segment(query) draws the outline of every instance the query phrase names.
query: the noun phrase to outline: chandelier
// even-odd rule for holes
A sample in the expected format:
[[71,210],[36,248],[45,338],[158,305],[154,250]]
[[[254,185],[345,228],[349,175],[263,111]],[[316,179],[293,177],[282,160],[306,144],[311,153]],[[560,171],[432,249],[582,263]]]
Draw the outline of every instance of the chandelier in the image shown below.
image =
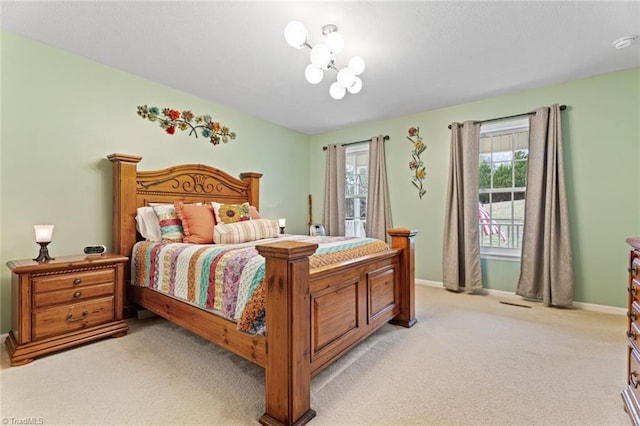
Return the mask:
[[306,47],[310,49],[310,63],[305,69],[304,75],[307,81],[312,84],[317,84],[322,81],[325,71],[332,70],[337,72],[337,81],[331,84],[329,91],[331,97],[337,100],[342,99],[348,90],[352,95],[358,93],[362,88],[362,80],[358,76],[364,71],[365,65],[364,60],[358,56],[350,58],[346,67],[339,69],[336,65],[336,54],[340,53],[345,45],[336,25],[330,24],[322,26],[322,34],[325,42],[312,47],[309,43],[307,29],[300,21],[292,21],[287,24],[284,33],[287,43],[294,48],[299,49]]

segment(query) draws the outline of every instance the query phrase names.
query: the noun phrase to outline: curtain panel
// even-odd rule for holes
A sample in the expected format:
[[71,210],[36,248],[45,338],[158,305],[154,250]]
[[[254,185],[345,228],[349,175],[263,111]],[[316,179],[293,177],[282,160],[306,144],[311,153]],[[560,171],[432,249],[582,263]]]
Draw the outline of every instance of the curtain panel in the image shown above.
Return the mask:
[[483,288],[480,257],[479,232],[478,196],[479,180],[479,152],[480,124],[472,121],[466,121],[461,125],[453,122],[451,126],[450,169],[445,210],[445,216],[443,250],[443,284],[445,288],[455,291],[479,292]]
[[563,149],[560,110],[557,104],[550,107],[539,108],[530,118],[529,155],[527,173],[527,183],[521,264],[521,271],[516,293],[521,296],[541,301],[548,306],[570,307],[573,301],[573,267],[563,161]]
[[393,227],[390,204],[387,178],[384,139],[383,134],[371,139],[369,150],[369,169],[366,222],[365,229],[366,236],[389,242],[389,238],[386,230]]
[[327,148],[325,175],[325,186],[323,216],[323,223],[327,235],[334,236],[345,236],[345,187],[346,183],[345,172],[346,163],[345,158],[345,148],[340,144],[330,144]]

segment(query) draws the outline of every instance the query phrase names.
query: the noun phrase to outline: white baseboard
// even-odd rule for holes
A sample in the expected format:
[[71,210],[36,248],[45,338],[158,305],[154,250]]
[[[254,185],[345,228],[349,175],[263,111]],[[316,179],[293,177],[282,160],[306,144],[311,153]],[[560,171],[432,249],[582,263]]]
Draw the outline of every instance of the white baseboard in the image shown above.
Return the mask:
[[[626,316],[627,309],[618,307],[595,304],[574,301],[573,304],[574,308],[597,312]],[[513,299],[526,300],[512,292],[492,289],[486,289],[486,293],[497,296],[511,298]],[[441,282],[419,279],[415,279],[415,284],[443,288],[443,283]]]

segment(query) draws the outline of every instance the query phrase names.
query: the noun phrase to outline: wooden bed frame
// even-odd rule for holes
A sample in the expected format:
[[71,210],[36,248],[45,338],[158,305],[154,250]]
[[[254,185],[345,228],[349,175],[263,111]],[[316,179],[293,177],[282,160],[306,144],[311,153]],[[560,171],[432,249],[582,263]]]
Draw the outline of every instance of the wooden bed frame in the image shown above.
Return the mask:
[[[317,248],[316,244],[288,241],[257,245],[257,250],[266,260],[266,335],[251,335],[238,331],[234,323],[220,316],[146,288],[127,285],[127,299],[235,353],[265,369],[265,412],[259,420],[263,425],[284,425],[305,424],[316,415],[310,407],[310,382],[312,377],[387,322],[407,327],[415,325],[414,294],[414,237],[417,232],[406,228],[389,229],[392,250],[309,272],[309,257]],[[259,208],[259,193],[260,173],[244,173],[237,179],[215,168],[203,165],[183,165],[155,171],[137,171],[137,164],[143,157],[123,154],[112,154],[107,157],[113,164],[113,246],[116,253],[130,257],[138,237],[135,224],[136,208],[156,202],[204,202],[249,203]]]

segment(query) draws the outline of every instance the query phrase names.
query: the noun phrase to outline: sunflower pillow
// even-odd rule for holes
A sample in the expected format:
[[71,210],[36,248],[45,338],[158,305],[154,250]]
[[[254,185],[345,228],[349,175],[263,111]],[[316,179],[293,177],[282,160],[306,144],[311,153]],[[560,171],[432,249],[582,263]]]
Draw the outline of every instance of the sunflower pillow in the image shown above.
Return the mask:
[[211,202],[215,215],[217,224],[227,224],[250,220],[251,218],[250,206],[248,202],[240,204],[223,204]]

